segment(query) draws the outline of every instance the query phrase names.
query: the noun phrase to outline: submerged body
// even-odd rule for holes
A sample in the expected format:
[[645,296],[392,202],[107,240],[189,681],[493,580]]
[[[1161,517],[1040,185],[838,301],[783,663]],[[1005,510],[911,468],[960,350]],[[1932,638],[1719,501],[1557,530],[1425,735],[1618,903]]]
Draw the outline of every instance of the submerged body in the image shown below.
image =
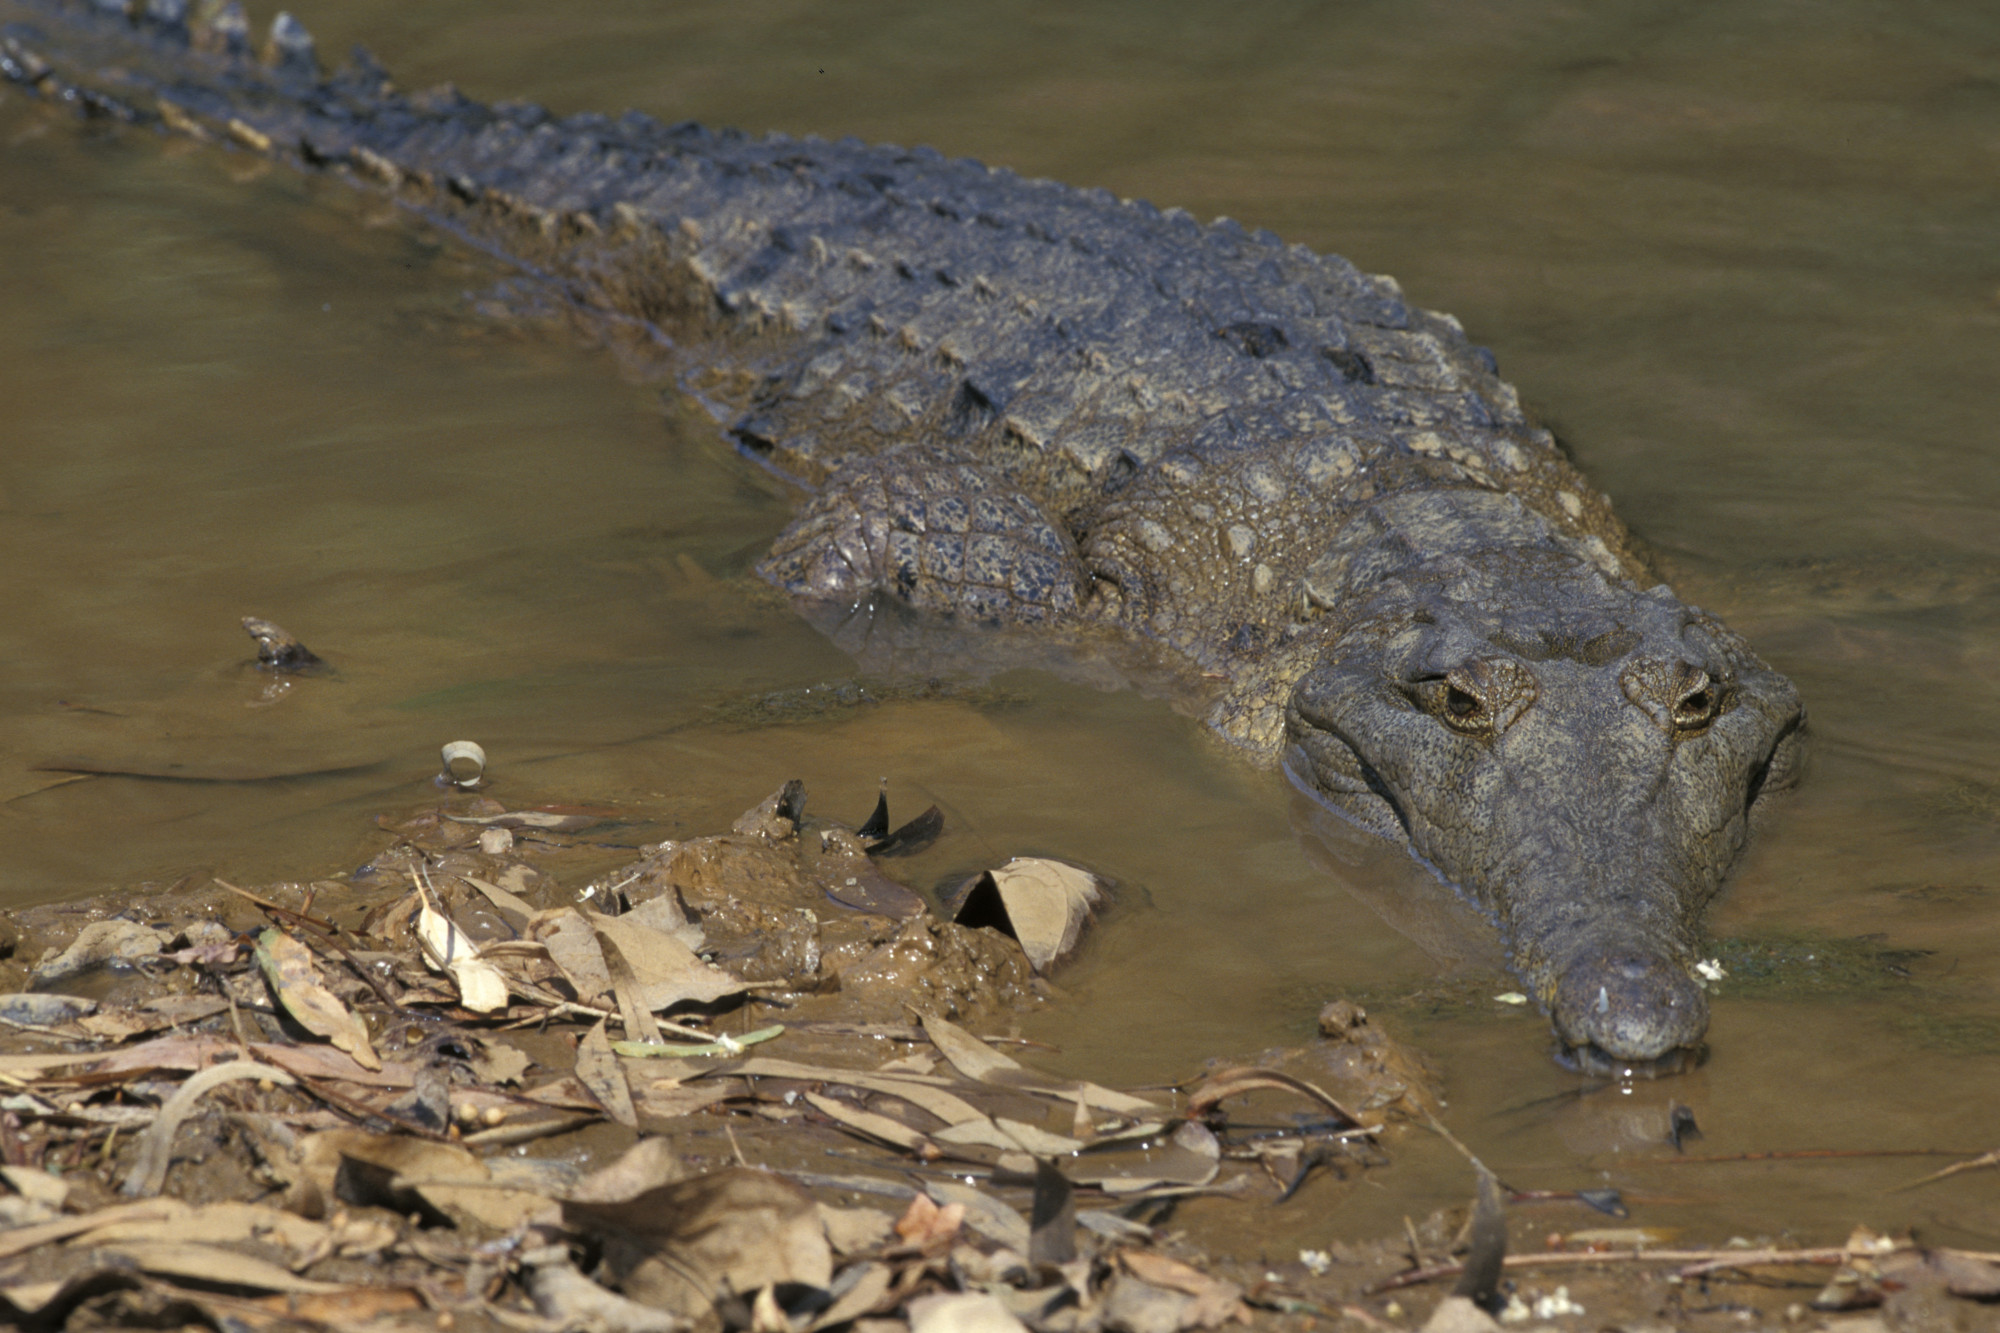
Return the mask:
[[0,73],[86,110],[218,140],[389,190],[431,218],[521,263],[550,292],[649,345],[751,453],[810,494],[759,572],[799,598],[850,603],[883,593],[945,618],[1095,632],[1158,646],[1216,732],[1365,825],[1399,841],[1491,911],[1564,1044],[1590,1058],[1649,1061],[1700,1041],[1707,1011],[1691,974],[1700,913],[1742,845],[1752,806],[1791,777],[1803,723],[1795,693],[1733,634],[1658,587],[1620,525],[1451,318],[1407,307],[1393,283],[1262,235],[912,150],[742,135],[468,102],[447,90],[402,97],[369,65],[321,82],[305,32],[282,19],[261,65],[231,13],[191,33],[171,0],[149,0],[139,20],[92,5],[0,0]]

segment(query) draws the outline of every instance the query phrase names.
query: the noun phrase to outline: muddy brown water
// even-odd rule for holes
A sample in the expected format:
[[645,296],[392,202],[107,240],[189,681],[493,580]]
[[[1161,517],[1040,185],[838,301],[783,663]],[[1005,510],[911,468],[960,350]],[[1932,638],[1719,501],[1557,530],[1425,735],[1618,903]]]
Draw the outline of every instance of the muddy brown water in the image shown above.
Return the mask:
[[[791,775],[807,779],[817,810],[861,818],[885,774],[904,814],[939,799],[955,827],[925,875],[1023,851],[1070,856],[1118,878],[1122,903],[1030,1029],[1100,1081],[1162,1082],[1205,1057],[1303,1039],[1323,998],[1358,993],[1443,1067],[1455,1130],[1517,1187],[1623,1186],[1640,1220],[1706,1240],[1767,1233],[1836,1240],[1856,1221],[1994,1249],[2000,1238],[1991,1174],[1891,1193],[1948,1158],[1872,1158],[1657,1167],[1669,1099],[1694,1107],[1710,1154],[1802,1149],[1992,1149],[2000,1082],[2000,16],[1988,5],[1131,5],[465,2],[313,6],[299,11],[331,52],[364,38],[410,87],[450,77],[471,95],[915,144],[1262,226],[1399,278],[1414,301],[1457,314],[1661,555],[1683,596],[1724,614],[1805,692],[1818,737],[1811,779],[1759,839],[1710,921],[1738,966],[1717,994],[1708,1065],[1669,1083],[1591,1091],[1548,1061],[1541,1018],[1497,1003],[1483,943],[1400,856],[1319,837],[1281,778],[1246,768],[1161,704],[1021,670],[972,700],[897,700],[791,726],[741,727],[741,701],[852,676],[849,660],[781,607],[731,590],[787,513],[787,496],[724,448],[710,424],[569,338],[493,325],[474,306],[505,272],[346,187],[142,134],[89,131],[0,91],[0,903],[18,904],[212,872],[249,880],[316,877],[368,854],[370,816],[423,799],[439,742],[468,734],[492,752],[500,796],[621,804],[646,814],[636,837],[709,830]],[[1239,1235],[1252,1250],[1380,1231],[1467,1193],[1463,1170],[1419,1140],[1368,1188],[1314,1192]],[[246,612],[278,619],[339,665],[271,702],[234,622]],[[43,785],[48,759],[168,774]]]

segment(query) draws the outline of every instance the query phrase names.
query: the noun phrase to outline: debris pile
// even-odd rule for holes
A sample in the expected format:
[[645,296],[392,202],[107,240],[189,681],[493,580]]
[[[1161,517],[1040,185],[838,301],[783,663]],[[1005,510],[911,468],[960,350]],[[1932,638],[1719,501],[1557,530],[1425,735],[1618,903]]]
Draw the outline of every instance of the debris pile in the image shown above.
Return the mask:
[[[0,977],[0,1315],[30,1328],[195,1323],[221,1328],[398,1326],[805,1333],[838,1326],[1159,1333],[1249,1319],[1244,1291],[1153,1228],[1181,1200],[1200,1193],[1273,1199],[1317,1168],[1355,1174],[1380,1161],[1384,1123],[1434,1099],[1413,1062],[1344,1010],[1311,1067],[1279,1067],[1297,1051],[1220,1065],[1187,1086],[1140,1095],[1038,1072],[965,1027],[1043,1002],[1042,973],[1072,949],[1105,888],[1077,868],[1023,858],[973,878],[937,906],[883,872],[878,861],[940,836],[935,810],[892,831],[884,806],[858,829],[808,825],[798,784],[788,784],[720,835],[662,844],[580,887],[559,885],[566,856],[603,856],[582,835],[616,827],[616,812],[506,806],[460,790],[387,827],[392,843],[345,880],[243,888],[221,882],[17,912]],[[1279,1124],[1233,1130],[1223,1103],[1250,1097]]]

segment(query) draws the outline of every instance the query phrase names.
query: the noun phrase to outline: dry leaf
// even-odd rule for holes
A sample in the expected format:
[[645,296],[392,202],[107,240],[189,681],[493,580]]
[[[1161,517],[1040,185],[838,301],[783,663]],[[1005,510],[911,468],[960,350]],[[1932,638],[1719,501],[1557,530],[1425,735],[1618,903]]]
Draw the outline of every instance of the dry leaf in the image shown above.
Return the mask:
[[504,975],[491,963],[479,958],[476,944],[445,916],[432,908],[427,898],[419,907],[415,930],[425,946],[426,960],[435,971],[449,971],[458,986],[463,1007],[475,1013],[486,1013],[507,1008],[508,990]]
[[650,1308],[606,1290],[575,1269],[566,1246],[547,1246],[524,1251],[519,1258],[527,1273],[527,1286],[539,1314],[564,1329],[583,1329],[598,1333],[683,1333],[685,1322],[668,1311]]
[[962,1146],[976,1145],[992,1147],[1008,1151],[1019,1150],[1037,1156],[1062,1156],[1082,1150],[1082,1141],[1049,1132],[1016,1120],[981,1116],[976,1119],[947,1127],[933,1135],[939,1142]]
[[927,1195],[918,1192],[912,1199],[904,1214],[894,1224],[895,1233],[907,1244],[921,1248],[937,1243],[943,1245],[955,1239],[964,1222],[967,1210],[963,1202],[954,1202],[941,1207]]
[[68,948],[37,966],[32,975],[32,982],[39,987],[111,962],[129,962],[159,954],[169,937],[134,922],[112,919],[86,925]]
[[629,916],[611,917],[589,912],[589,920],[601,936],[614,942],[631,969],[648,1011],[659,1012],[679,1003],[691,1001],[706,1003],[747,990],[748,983],[703,960],[674,936],[647,926]]
[[[731,1168],[655,1185],[620,1201],[602,1197],[610,1191],[593,1187],[590,1199],[570,1197],[562,1204],[565,1223],[596,1235],[602,1245],[604,1266],[624,1293],[637,1301],[694,1318],[706,1317],[722,1291],[752,1292],[774,1283],[801,1283],[825,1289],[832,1279],[832,1255],[812,1196],[794,1182],[754,1168]],[[628,1170],[622,1183],[638,1184],[644,1173]],[[662,1174],[672,1169],[669,1156],[655,1158]]]
[[247,1287],[265,1291],[325,1295],[349,1290],[341,1284],[314,1281],[299,1277],[276,1264],[215,1246],[164,1242],[108,1246],[106,1252],[126,1259],[142,1271],[161,1277],[191,1279],[201,1283]]
[[784,1078],[812,1082],[833,1083],[894,1096],[935,1115],[942,1124],[952,1125],[983,1117],[983,1111],[944,1089],[944,1079],[909,1073],[890,1074],[882,1071],[858,1071],[759,1056],[712,1071],[716,1075]]
[[887,1116],[849,1106],[833,1098],[809,1092],[804,1095],[808,1103],[836,1122],[872,1139],[909,1151],[921,1154],[929,1145],[923,1134]]
[[0,995],[0,1022],[31,1027],[47,1027],[77,1020],[93,1013],[98,1007],[96,1001],[81,997],[34,992]]
[[1242,1289],[1231,1283],[1211,1277],[1183,1263],[1148,1251],[1121,1250],[1117,1258],[1128,1273],[1148,1284],[1194,1298],[1195,1306],[1184,1315],[1186,1323],[1206,1328],[1214,1328],[1231,1319],[1246,1323],[1250,1322],[1250,1312],[1242,1302]]
[[524,930],[537,913],[531,905],[521,898],[496,884],[473,876],[460,874],[459,878],[480,892],[508,923],[517,931]]
[[926,1036],[961,1074],[975,1081],[1058,1098],[1070,1103],[1080,1097],[1093,1107],[1125,1115],[1162,1115],[1162,1108],[1140,1098],[1106,1089],[1088,1082],[1075,1083],[1052,1079],[1021,1066],[942,1017],[926,1014],[920,1016]]
[[1027,1333],[1026,1327],[1006,1306],[997,1295],[986,1293],[927,1296],[909,1303],[910,1333]]
[[933,1200],[948,1206],[961,1205],[965,1209],[964,1224],[973,1230],[1017,1253],[1025,1255],[1030,1245],[1031,1229],[1027,1218],[1006,1203],[971,1186],[941,1179],[927,1182],[923,1187]]
[[895,1231],[895,1219],[878,1209],[865,1207],[839,1207],[821,1203],[819,1209],[822,1224],[835,1253],[842,1255],[855,1255],[873,1251],[884,1245]]
[[627,1128],[637,1128],[636,1112],[631,1099],[629,1086],[618,1058],[612,1049],[606,1033],[606,1020],[600,1020],[578,1044],[576,1074],[608,1115]]
[[328,1226],[275,1207],[241,1202],[223,1201],[195,1207],[182,1204],[182,1210],[170,1216],[110,1221],[81,1235],[74,1243],[91,1246],[156,1242],[202,1244],[224,1244],[256,1240],[279,1245],[297,1255],[310,1252],[329,1238]]
[[281,1319],[344,1328],[356,1328],[368,1325],[383,1316],[421,1310],[427,1307],[418,1293],[406,1287],[389,1286],[345,1288],[325,1295],[286,1294],[266,1298],[260,1303]]
[[[807,1333],[851,1323],[877,1309],[888,1295],[892,1286],[893,1271],[887,1264],[869,1263],[845,1271],[835,1283],[831,1294],[835,1297],[833,1304],[816,1316],[808,1327]],[[883,1217],[883,1231],[887,1232],[887,1218]]]
[[335,1047],[348,1052],[363,1067],[380,1070],[381,1062],[370,1043],[365,1023],[322,985],[310,950],[292,936],[273,927],[261,932],[254,952],[275,995],[299,1023],[309,1031],[330,1041]]
[[576,908],[564,908],[538,914],[529,924],[527,932],[530,938],[542,944],[569,981],[579,1002],[592,1005],[611,991],[611,979],[595,929]]
[[661,1045],[661,1033],[645,1001],[645,993],[630,964],[626,961],[617,936],[599,928],[599,943],[612,984],[613,993],[628,1042],[636,1042],[651,1045]]

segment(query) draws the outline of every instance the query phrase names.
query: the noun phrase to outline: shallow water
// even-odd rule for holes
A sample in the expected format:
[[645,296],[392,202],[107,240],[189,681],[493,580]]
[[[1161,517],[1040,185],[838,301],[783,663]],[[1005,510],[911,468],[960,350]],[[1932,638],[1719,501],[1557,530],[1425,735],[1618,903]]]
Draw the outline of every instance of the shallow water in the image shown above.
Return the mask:
[[[1122,883],[1120,905],[1032,1028],[1099,1080],[1166,1081],[1205,1058],[1303,1038],[1322,999],[1358,993],[1445,1069],[1453,1129],[1517,1188],[1617,1184],[1646,1199],[1635,1219],[1707,1238],[1777,1232],[1837,1240],[1856,1221],[1995,1247],[2000,1221],[1987,1176],[1888,1194],[1949,1158],[1870,1158],[1655,1167],[1669,1097],[1694,1107],[1715,1155],[1811,1148],[1988,1149],[2000,1077],[2000,380],[2000,16],[1977,4],[1348,6],[623,4],[363,3],[300,13],[328,51],[365,38],[409,87],[451,77],[470,95],[914,144],[1241,220],[1396,275],[1414,301],[1456,313],[1662,557],[1682,595],[1726,616],[1802,688],[1818,735],[1811,779],[1760,838],[1710,922],[1746,962],[1718,993],[1708,1066],[1667,1084],[1588,1093],[1544,1057],[1543,1020],[1494,1003],[1478,940],[1441,935],[1413,866],[1378,849],[1323,848],[1281,777],[1250,771],[1160,704],[1017,671],[974,699],[883,703],[825,723],[741,730],[716,706],[851,675],[842,654],[780,607],[731,587],[787,517],[787,496],[728,452],[709,424],[565,337],[487,324],[467,301],[505,275],[349,188],[142,135],[81,130],[7,92],[0,101],[0,896],[15,903],[212,872],[251,880],[319,876],[370,853],[369,817],[422,799],[440,741],[471,734],[492,752],[502,795],[629,804],[661,831],[712,828],[791,775],[806,778],[818,809],[859,818],[885,773],[906,813],[937,798],[957,830],[926,873],[1033,850],[1083,860]],[[1465,1195],[1463,1171],[1419,1139],[1374,1189],[1310,1188],[1247,1247],[1376,1231]],[[286,623],[340,667],[270,702],[234,621],[249,612]],[[182,775],[96,778],[37,791],[47,759]],[[1761,981],[1755,949],[1791,940],[1792,966]]]

